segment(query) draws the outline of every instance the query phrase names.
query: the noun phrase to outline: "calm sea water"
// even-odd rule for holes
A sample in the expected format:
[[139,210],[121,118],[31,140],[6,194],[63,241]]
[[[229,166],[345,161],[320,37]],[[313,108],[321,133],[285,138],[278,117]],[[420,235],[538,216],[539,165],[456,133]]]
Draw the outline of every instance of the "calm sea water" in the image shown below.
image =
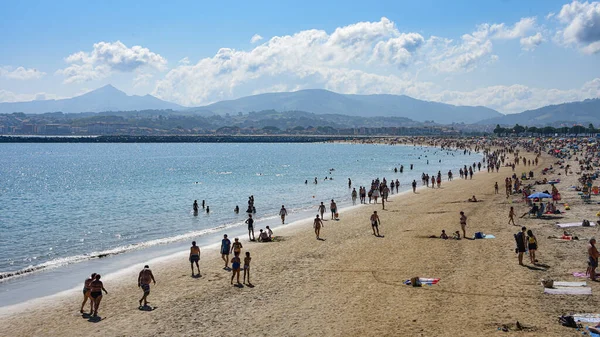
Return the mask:
[[[13,274],[58,267],[100,256],[115,254],[173,242],[197,239],[228,227],[243,227],[248,197],[254,194],[258,229],[269,221],[274,222],[283,203],[291,215],[314,215],[319,202],[335,199],[340,207],[351,204],[347,179],[351,178],[354,186],[367,185],[376,177],[401,180],[401,190],[407,190],[413,178],[420,182],[421,172],[435,174],[439,169],[444,173],[451,169],[456,173],[461,166],[481,160],[479,154],[465,155],[461,151],[447,152],[432,148],[400,146],[340,144],[1,144],[0,150],[0,275],[5,281]],[[194,216],[192,210],[193,199],[205,200],[211,211]],[[392,171],[401,164],[405,166],[404,175]],[[240,215],[232,211],[237,204],[240,208]],[[408,170],[411,163],[415,165],[414,171]],[[312,183],[316,176],[319,184]]]

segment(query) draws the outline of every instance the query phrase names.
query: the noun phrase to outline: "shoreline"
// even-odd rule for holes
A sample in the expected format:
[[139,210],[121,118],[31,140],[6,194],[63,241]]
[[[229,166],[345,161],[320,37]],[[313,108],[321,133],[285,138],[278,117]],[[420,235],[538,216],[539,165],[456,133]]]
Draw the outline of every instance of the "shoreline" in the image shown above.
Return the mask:
[[[194,239],[204,241],[217,236],[224,231],[232,231],[236,232],[244,230],[243,219],[237,221],[221,224],[217,227],[207,228],[192,232],[178,234],[173,236],[130,244],[84,255],[68,256],[48,261],[40,265],[32,266],[19,270],[1,273],[5,277],[0,278],[0,291],[0,302],[2,302],[2,293],[10,290],[11,284],[23,278],[28,278],[38,274],[43,274],[74,265],[89,265],[99,260],[104,262],[123,255],[137,253],[159,247],[167,251],[174,247],[178,247],[188,240]],[[278,214],[266,214],[258,220],[262,226],[269,225],[273,228],[280,226]],[[289,215],[287,219],[295,221],[303,219],[314,211],[316,204],[308,207],[301,207],[298,213]],[[350,189],[348,189],[348,198],[336,199],[341,212],[352,206],[349,196]],[[442,151],[439,146],[435,146],[428,144],[417,145],[429,151],[436,149]],[[408,144],[374,143],[370,145],[381,145],[415,147]],[[411,187],[406,185],[408,181],[403,181],[402,190],[410,191]],[[443,151],[457,151],[457,149],[444,149]],[[118,269],[126,267],[121,262]],[[386,176],[388,173],[381,171],[381,175]],[[475,153],[471,156],[479,156],[481,153]],[[462,159],[463,164],[470,159]],[[406,169],[405,174],[412,174]],[[352,146],[355,143],[344,143]],[[431,165],[437,166],[437,162]],[[455,170],[455,167],[448,167]],[[51,294],[42,294],[46,296]]]

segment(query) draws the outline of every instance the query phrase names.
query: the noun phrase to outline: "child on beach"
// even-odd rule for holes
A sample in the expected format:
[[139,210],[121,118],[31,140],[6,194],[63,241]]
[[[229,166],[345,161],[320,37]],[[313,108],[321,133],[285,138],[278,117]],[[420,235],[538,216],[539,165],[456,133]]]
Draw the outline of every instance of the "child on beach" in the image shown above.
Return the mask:
[[[244,284],[251,285],[250,280],[250,263],[251,261],[250,252],[246,252],[245,254],[244,263],[244,269],[243,280]],[[248,280],[246,284],[246,276]]]
[[448,239],[448,235],[446,234],[445,230],[442,230],[440,237],[440,238],[445,240]]
[[508,224],[511,224],[511,221],[513,225],[516,225],[514,219],[515,214],[514,207],[511,206],[510,208],[509,215],[509,219]]
[[233,284],[234,277],[238,276],[237,277],[237,282],[238,286],[240,284],[239,280],[240,272],[241,261],[239,256],[240,254],[239,252],[235,252],[234,256],[231,261],[232,263],[232,271],[231,284]]

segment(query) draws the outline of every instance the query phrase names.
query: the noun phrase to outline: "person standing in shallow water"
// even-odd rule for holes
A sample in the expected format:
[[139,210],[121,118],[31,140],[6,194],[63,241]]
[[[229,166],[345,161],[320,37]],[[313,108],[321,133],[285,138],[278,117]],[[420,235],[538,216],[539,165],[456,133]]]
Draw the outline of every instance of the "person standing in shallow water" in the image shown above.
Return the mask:
[[199,208],[197,200],[194,200],[193,207],[193,211],[194,215],[198,215]]
[[356,205],[357,196],[357,192],[355,188],[354,188],[351,194],[352,200],[353,205]]
[[321,204],[319,206],[318,210],[320,214],[321,218],[323,218],[323,216],[326,210],[326,207],[322,201]]
[[417,193],[416,192],[417,183],[416,180],[413,180],[412,185],[413,193]]

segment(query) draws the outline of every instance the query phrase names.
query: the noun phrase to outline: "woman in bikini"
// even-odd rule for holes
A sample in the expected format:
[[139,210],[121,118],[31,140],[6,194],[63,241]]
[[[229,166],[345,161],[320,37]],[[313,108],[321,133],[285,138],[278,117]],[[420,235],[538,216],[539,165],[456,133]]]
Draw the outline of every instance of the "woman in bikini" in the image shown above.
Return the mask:
[[239,252],[235,252],[232,261],[232,271],[231,284],[233,284],[233,280],[236,275],[237,275],[237,282],[238,286],[240,284],[239,279],[240,273],[240,269],[241,261],[239,256],[240,254]]
[[102,281],[100,281],[101,276],[100,274],[96,274],[94,280],[89,284],[90,292],[90,296],[93,303],[93,316],[97,318],[97,314],[99,306],[103,296],[102,295],[102,291],[104,291],[107,295],[108,293],[104,287]]
[[537,246],[537,240],[535,236],[532,232],[532,230],[528,230],[527,233],[527,240],[530,257],[531,263],[535,265],[538,262],[535,258],[535,254],[538,247]]
[[90,283],[95,279],[96,273],[92,273],[90,278],[89,278],[84,281],[83,294],[84,298],[81,307],[80,313],[84,314],[83,313],[83,309],[88,299],[90,299],[90,308],[91,306],[90,315],[93,311],[93,302],[90,297]]

